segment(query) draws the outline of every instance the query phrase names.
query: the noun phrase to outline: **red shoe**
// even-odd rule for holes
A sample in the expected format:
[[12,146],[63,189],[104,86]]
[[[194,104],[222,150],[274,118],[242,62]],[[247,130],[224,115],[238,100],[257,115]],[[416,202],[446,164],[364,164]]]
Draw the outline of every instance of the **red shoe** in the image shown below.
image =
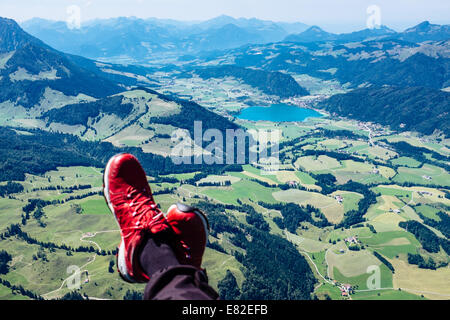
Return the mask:
[[122,238],[117,256],[117,263],[119,272],[123,279],[131,283],[138,282],[147,282],[149,278],[142,269],[139,262],[139,250],[147,234],[155,234],[170,229],[170,228],[163,214],[158,208],[155,202],[143,168],[138,161],[133,155],[124,153],[115,156],[110,159],[105,169],[104,176],[104,193],[105,199],[111,211],[114,215],[118,223],[121,233]]
[[201,268],[202,259],[205,249],[209,232],[209,225],[208,220],[204,214],[199,209],[179,203],[170,207],[166,216],[168,222],[172,228],[176,235],[175,239],[176,239],[175,243],[172,247],[179,262],[186,265],[192,265],[198,268]]

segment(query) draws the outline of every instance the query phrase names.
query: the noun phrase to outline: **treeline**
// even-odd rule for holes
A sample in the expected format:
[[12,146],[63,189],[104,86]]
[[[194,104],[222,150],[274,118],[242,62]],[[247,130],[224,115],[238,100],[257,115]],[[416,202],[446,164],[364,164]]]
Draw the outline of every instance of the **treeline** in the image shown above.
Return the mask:
[[[389,143],[386,139],[380,141],[389,145],[393,148],[402,156],[408,157],[412,158],[421,163],[426,163],[444,168],[446,171],[450,171],[450,165],[447,164],[450,160],[450,157],[442,155],[435,151],[426,148],[414,146],[404,141],[394,142]],[[432,161],[424,155],[429,154],[434,159],[439,161]]]
[[374,251],[373,252],[373,253],[375,256],[376,257],[394,273],[395,273],[395,270],[392,264],[380,254],[378,252]]
[[420,217],[426,225],[430,226],[442,232],[442,233],[445,237],[450,238],[450,216],[442,211],[439,211],[435,214],[439,217],[440,221],[428,218],[419,212],[417,212]]
[[[187,184],[195,186],[227,186],[231,185],[231,181],[228,180],[223,182],[205,182],[199,183],[199,181],[207,177],[211,174],[203,172],[201,172],[196,174],[191,178],[180,181],[182,185],[183,184]],[[241,165],[229,165],[223,169],[223,173],[226,171],[235,172],[239,172],[243,171],[243,169]]]
[[357,182],[354,182],[350,180],[345,185],[339,186],[339,190],[350,191],[358,193],[363,195],[363,198],[360,199],[358,203],[358,210],[351,210],[345,213],[342,221],[335,227],[338,228],[342,227],[347,228],[355,224],[360,223],[365,221],[364,215],[366,214],[368,210],[371,205],[377,202],[376,198],[377,194],[370,190],[368,186]]
[[68,198],[60,200],[56,200],[57,204],[60,204],[68,202],[72,200],[77,200],[82,199],[95,195],[103,195],[103,192],[101,191],[94,191],[83,194],[73,196],[69,196]]
[[248,180],[259,184],[267,188],[273,188],[277,186],[276,184],[272,184],[265,181],[263,181],[259,179],[252,179],[254,178]]
[[0,274],[7,274],[9,271],[9,266],[8,264],[12,259],[11,255],[6,251],[5,250],[1,250],[0,253]]
[[25,173],[41,175],[48,171],[57,169],[57,167],[82,166],[104,167],[109,159],[116,154],[124,152],[134,154],[139,160],[148,175],[153,176],[192,172],[202,172],[208,174],[221,174],[226,171],[242,171],[242,166],[236,165],[201,164],[195,164],[194,156],[190,158],[192,164],[175,164],[170,157],[143,152],[140,148],[134,147],[119,148],[107,142],[84,141],[74,135],[48,132],[36,129],[26,129],[31,135],[19,135],[12,128],[0,127],[0,156],[4,159],[9,159],[0,164],[0,181],[25,181]]
[[58,108],[52,109],[42,114],[41,119],[47,119],[48,122],[54,122],[63,123],[69,125],[87,125],[89,118],[97,118],[101,113],[110,114],[114,114],[123,120],[133,109],[133,104],[129,103],[121,104],[125,96],[117,95],[115,96],[108,97],[91,102],[71,104]]
[[229,76],[237,78],[254,87],[258,88],[265,93],[271,95],[276,95],[282,98],[286,98],[294,96],[304,96],[309,94],[309,92],[298,84],[290,75],[279,72],[272,72],[241,67],[233,65],[222,65],[224,66],[202,68],[195,71],[202,79],[217,78],[221,78]]
[[321,186],[321,194],[327,195],[339,190],[353,192],[361,194],[363,197],[358,201],[358,210],[351,210],[345,213],[344,218],[336,227],[337,228],[343,227],[347,228],[355,224],[361,223],[365,221],[364,216],[371,205],[376,203],[377,194],[370,190],[369,186],[350,180],[345,184],[337,186],[335,175],[329,174],[310,174],[316,181],[316,185]]
[[399,223],[400,227],[413,234],[421,244],[423,248],[427,251],[431,253],[436,253],[440,251],[440,247],[442,244],[442,247],[447,254],[450,255],[450,241],[446,239],[438,237],[435,233],[423,225],[419,222],[414,220],[410,220],[408,221],[403,221]]
[[423,154],[429,154],[435,159],[441,161],[450,161],[450,157],[441,154],[435,151],[422,147],[414,146],[404,141],[394,142],[390,142],[390,143],[386,140],[380,140],[383,142],[393,147],[396,151],[404,156],[413,158],[420,162],[427,162],[428,159]]
[[30,219],[30,215],[34,210],[33,217],[40,222],[41,226],[43,226],[39,219],[44,215],[43,208],[50,205],[54,205],[61,204],[74,200],[78,200],[95,195],[103,195],[102,191],[93,191],[88,193],[80,195],[70,196],[65,199],[51,200],[52,201],[47,200],[37,199],[28,199],[28,203],[24,206],[22,208],[23,213],[22,218],[22,224],[26,226],[26,221]]
[[25,189],[23,187],[21,184],[9,181],[6,185],[4,185],[0,186],[0,197],[3,197],[7,195],[21,192]]
[[335,176],[329,173],[325,174],[314,174],[310,173],[311,177],[312,177],[316,180],[315,184],[321,187],[321,189],[320,193],[327,195],[334,192],[335,191],[337,191],[337,187],[335,184],[337,181]]
[[159,176],[160,175],[153,177],[155,178],[153,182],[158,183],[176,183],[180,181],[177,178],[168,176],[167,177]]
[[197,183],[197,186],[203,187],[208,186],[220,187],[227,186],[231,186],[231,181],[227,180],[226,181],[218,182],[205,182]]
[[123,295],[123,300],[143,300],[143,293],[141,292],[136,291],[128,289],[124,296]]
[[[282,214],[283,219],[277,218],[274,219],[274,222],[282,229],[286,228],[290,233],[295,233],[301,222],[308,222],[316,226],[321,228],[332,225],[326,218],[320,210],[310,205],[302,206],[292,203],[276,203],[274,204],[262,202],[258,202],[258,204],[268,209],[277,210]],[[312,216],[313,214],[316,218],[320,219],[318,221],[314,220]]]
[[358,140],[362,139],[366,140],[367,138],[366,136],[359,134],[358,134],[353,131],[343,129],[339,130],[331,130],[322,128],[317,132],[314,133],[318,136],[322,136],[328,138],[338,138]]
[[251,206],[247,204],[245,204],[240,206],[239,211],[247,213],[246,214],[246,222],[259,230],[268,232],[270,231],[270,227],[268,223],[264,220],[263,215],[259,213]]
[[206,247],[207,245],[207,247],[222,253],[227,253],[226,251],[218,242],[214,241],[208,241]]
[[416,265],[420,268],[434,270],[440,267],[446,266],[449,264],[447,263],[442,263],[438,266],[434,260],[430,257],[429,257],[426,262],[425,259],[419,254],[414,254],[408,253],[407,257],[408,261],[409,264]]
[[228,119],[205,108],[192,101],[185,100],[172,97],[165,96],[147,88],[141,88],[141,89],[153,94],[157,94],[159,98],[168,101],[172,101],[181,106],[180,112],[166,117],[151,117],[148,122],[152,124],[158,123],[159,124],[171,125],[177,128],[187,129],[192,139],[194,138],[194,122],[197,121],[201,122],[203,131],[210,129],[219,129],[225,138],[226,129],[231,129],[235,130],[240,128],[238,125]]
[[[245,255],[236,251],[231,253],[245,268],[244,273],[245,279],[239,293],[235,289],[230,294],[234,299],[253,300],[282,300],[311,299],[310,295],[313,290],[316,281],[312,272],[304,257],[300,254],[292,243],[280,237],[244,224],[240,223],[223,213],[228,209],[235,209],[235,206],[217,204],[201,201],[197,205],[208,217],[213,235],[225,232],[234,234],[230,240],[233,244],[245,250]],[[234,285],[226,286],[220,286],[228,290]],[[226,295],[223,289],[220,296]]]
[[[279,145],[280,155],[280,159],[283,160],[285,159],[285,153],[290,150],[285,150],[286,148],[296,146],[295,150],[302,150],[302,146],[303,147],[311,143],[302,143],[305,139],[310,138],[333,138],[352,139],[356,140],[367,139],[367,137],[362,135],[357,134],[352,131],[348,130],[331,130],[320,128],[314,131],[300,137],[296,138],[286,141],[281,142]],[[341,153],[332,151],[322,150],[305,150],[303,151],[310,155],[312,154],[319,154],[319,152],[324,155],[339,155],[340,159],[347,160],[361,161],[361,159],[353,156],[347,153]]]
[[169,194],[173,193],[176,189],[177,188],[172,187],[168,187],[157,191],[155,191],[151,193],[155,196],[156,195]]
[[88,247],[82,246],[75,248],[68,246],[64,244],[59,245],[51,242],[44,242],[32,237],[22,230],[19,224],[11,224],[4,233],[0,234],[0,240],[4,240],[10,237],[16,236],[17,238],[22,240],[30,244],[38,245],[42,248],[44,248],[52,250],[59,249],[72,252],[84,252],[95,253],[102,256],[111,255],[115,255],[117,250],[109,251],[95,249],[93,246]]
[[66,293],[63,297],[55,300],[78,300],[80,301],[89,300],[89,297],[85,294],[83,294],[83,295],[78,292],[74,291]]
[[45,300],[41,296],[31,291],[24,288],[23,287],[22,285],[17,286],[12,284],[8,281],[0,278],[0,284],[10,289],[15,295],[15,293],[19,293],[20,295],[28,297],[35,300]]
[[303,186],[299,183],[293,186],[288,183],[284,184],[279,184],[278,187],[279,188],[282,190],[294,189],[306,191],[312,191],[312,190],[307,188]]
[[42,191],[54,191],[58,190],[63,192],[64,193],[68,193],[77,190],[83,190],[92,188],[92,185],[88,184],[84,185],[76,185],[67,187],[58,185],[54,185],[43,187],[38,188],[34,188],[31,190],[32,192],[41,190]]
[[220,297],[221,300],[236,300],[240,298],[241,294],[236,278],[230,270],[227,270],[226,273],[225,277],[218,283],[218,293]]
[[[317,156],[324,155],[329,157],[334,158],[339,161],[348,160],[352,160],[356,162],[361,162],[363,163],[367,160],[357,157],[356,157],[350,154],[342,152],[338,152],[323,150],[317,150],[309,149],[303,151],[303,156]],[[375,165],[385,165],[384,163],[376,161],[370,158],[370,162]]]
[[208,175],[207,173],[201,172],[200,173],[196,173],[192,178],[186,179],[182,181],[183,184],[196,185],[196,183],[202,179],[206,178]]

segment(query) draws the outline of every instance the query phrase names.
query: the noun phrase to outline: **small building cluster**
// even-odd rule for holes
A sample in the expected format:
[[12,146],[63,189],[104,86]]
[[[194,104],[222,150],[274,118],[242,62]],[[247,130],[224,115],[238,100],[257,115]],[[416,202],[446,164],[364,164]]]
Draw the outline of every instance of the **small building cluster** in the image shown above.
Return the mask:
[[348,297],[352,294],[354,293],[354,288],[349,284],[342,284],[335,280],[332,281],[335,286],[339,287],[339,288],[341,292],[341,296],[344,297]]
[[342,284],[340,287],[341,295],[345,297],[347,297],[351,294],[353,293],[353,287],[349,284]]
[[343,197],[340,195],[336,195],[335,198],[338,203],[342,203],[343,201]]
[[359,242],[356,234],[355,236],[349,237],[344,239],[345,242],[349,244],[358,244]]
[[289,188],[290,187],[296,188],[298,185],[299,184],[295,181],[288,181]]

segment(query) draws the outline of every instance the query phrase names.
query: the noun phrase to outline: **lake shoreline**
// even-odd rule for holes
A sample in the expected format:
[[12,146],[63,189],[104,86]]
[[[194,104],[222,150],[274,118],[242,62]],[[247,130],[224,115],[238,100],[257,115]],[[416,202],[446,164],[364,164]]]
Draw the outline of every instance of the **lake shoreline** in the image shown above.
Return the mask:
[[276,104],[272,104],[268,106],[251,106],[240,111],[236,116],[236,119],[256,122],[260,121],[279,122],[303,122],[310,118],[321,118],[325,116],[325,115],[311,108],[299,107],[299,106],[283,103],[278,103]]

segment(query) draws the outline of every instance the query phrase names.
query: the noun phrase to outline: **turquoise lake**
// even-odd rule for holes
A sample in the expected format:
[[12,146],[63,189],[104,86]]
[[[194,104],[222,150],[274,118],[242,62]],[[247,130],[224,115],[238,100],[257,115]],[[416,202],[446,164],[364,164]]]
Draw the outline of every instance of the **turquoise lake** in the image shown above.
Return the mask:
[[254,106],[243,109],[239,115],[237,115],[237,118],[245,120],[258,121],[285,122],[296,121],[303,121],[310,117],[322,117],[323,115],[319,113],[314,110],[285,104],[274,104],[268,107]]

